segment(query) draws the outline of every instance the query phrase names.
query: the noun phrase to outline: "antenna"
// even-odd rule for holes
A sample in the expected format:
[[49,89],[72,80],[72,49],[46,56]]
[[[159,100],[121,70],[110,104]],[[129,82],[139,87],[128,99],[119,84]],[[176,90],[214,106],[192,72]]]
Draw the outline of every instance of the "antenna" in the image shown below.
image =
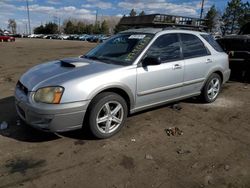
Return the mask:
[[29,34],[31,34],[31,30],[30,21],[29,9],[29,5],[28,0],[26,0],[27,10],[28,19],[29,29]]

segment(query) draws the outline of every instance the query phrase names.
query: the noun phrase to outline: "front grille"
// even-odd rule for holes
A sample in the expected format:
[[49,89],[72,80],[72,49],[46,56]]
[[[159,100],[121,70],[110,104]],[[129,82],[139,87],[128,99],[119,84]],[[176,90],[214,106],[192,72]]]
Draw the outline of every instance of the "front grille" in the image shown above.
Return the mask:
[[23,85],[20,81],[18,81],[16,87],[20,89],[22,91],[27,95],[28,93],[28,88]]

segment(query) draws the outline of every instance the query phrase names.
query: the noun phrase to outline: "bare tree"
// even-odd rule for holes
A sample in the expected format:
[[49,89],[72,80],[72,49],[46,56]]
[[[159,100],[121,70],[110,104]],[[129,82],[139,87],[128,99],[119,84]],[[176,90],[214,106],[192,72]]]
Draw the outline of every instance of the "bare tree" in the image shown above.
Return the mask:
[[8,29],[11,29],[11,32],[14,34],[16,34],[16,30],[17,26],[15,19],[9,19],[8,22]]

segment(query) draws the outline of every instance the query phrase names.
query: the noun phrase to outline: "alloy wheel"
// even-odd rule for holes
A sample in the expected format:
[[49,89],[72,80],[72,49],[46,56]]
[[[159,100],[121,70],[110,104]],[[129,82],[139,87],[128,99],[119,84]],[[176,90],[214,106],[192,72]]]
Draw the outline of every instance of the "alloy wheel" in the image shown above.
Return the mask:
[[123,120],[124,116],[124,111],[123,107],[119,102],[115,101],[109,101],[102,106],[97,114],[96,121],[97,127],[100,132],[105,133],[111,133],[115,131],[121,124]]

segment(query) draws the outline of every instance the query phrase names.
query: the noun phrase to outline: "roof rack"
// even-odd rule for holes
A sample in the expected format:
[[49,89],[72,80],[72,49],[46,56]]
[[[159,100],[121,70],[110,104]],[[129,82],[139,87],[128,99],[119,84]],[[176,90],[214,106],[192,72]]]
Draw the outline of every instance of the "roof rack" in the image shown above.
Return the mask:
[[118,24],[125,26],[140,28],[143,27],[147,27],[170,28],[186,29],[197,30],[206,30],[206,26],[204,25],[206,20],[204,19],[195,18],[182,16],[178,16],[161,14],[150,14],[152,15],[135,16],[125,17],[121,18],[120,23]]

